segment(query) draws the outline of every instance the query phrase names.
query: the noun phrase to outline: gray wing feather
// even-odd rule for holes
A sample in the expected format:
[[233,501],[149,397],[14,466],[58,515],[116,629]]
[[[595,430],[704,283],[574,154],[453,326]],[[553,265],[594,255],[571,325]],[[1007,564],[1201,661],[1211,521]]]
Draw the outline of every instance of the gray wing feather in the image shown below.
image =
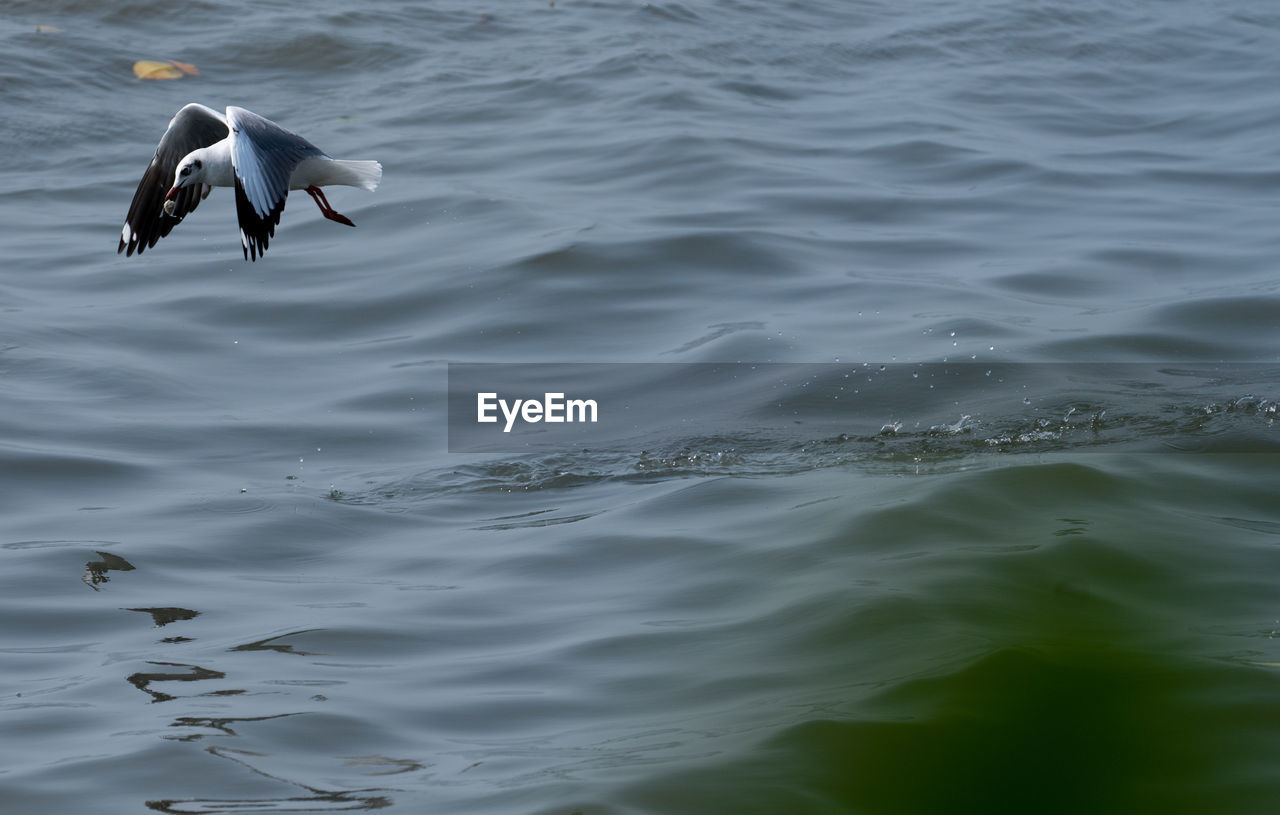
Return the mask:
[[265,251],[278,223],[287,198],[290,179],[295,168],[305,158],[326,155],[305,139],[256,114],[239,107],[227,107],[227,122],[232,134],[231,151],[236,180],[237,214],[246,258],[255,259]]

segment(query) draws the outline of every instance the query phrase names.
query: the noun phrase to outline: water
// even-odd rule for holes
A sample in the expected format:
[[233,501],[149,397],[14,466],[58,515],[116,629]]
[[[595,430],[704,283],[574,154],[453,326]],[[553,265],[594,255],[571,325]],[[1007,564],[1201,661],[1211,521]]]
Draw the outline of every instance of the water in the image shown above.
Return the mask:
[[[1280,522],[1274,450],[1280,283],[1276,278],[1280,17],[1253,4],[857,3],[374,3],[332,12],[274,4],[10,3],[1,24],[0,299],[0,801],[5,812],[391,812],[526,813],[1271,812],[1276,796]],[[298,131],[335,156],[384,163],[379,191],[333,190],[329,199],[359,227],[334,225],[294,195],[265,259],[243,263],[229,191],[219,190],[154,250],[128,260],[113,253],[132,191],[168,118],[188,101],[247,107]],[[785,384],[719,393],[746,417],[790,408],[794,423],[661,422],[660,405],[690,402],[679,368],[661,368],[637,439],[606,447],[448,453],[448,363],[796,363]],[[813,391],[839,369],[870,378],[892,383],[852,402],[848,430],[830,431],[842,408]],[[201,75],[171,82],[134,82],[135,59],[190,61]],[[1004,370],[1012,395],[904,372]]]

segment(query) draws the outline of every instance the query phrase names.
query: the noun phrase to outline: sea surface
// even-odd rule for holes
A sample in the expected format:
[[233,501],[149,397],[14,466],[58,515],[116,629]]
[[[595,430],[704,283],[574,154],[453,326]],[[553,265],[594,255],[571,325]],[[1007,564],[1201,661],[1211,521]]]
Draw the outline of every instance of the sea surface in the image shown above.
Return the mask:
[[[1257,2],[862,1],[297,3],[15,1],[0,13],[0,804],[4,815],[359,812],[548,815],[1015,813],[1275,813],[1280,784],[1280,12]],[[219,189],[155,248],[129,258],[114,252],[132,195],[170,116],[188,102],[250,108],[343,158],[380,160],[385,174],[377,192],[331,187],[328,200],[358,226],[336,225],[295,192],[265,258],[243,261],[231,191]],[[604,437],[582,445],[526,432],[475,448],[450,435],[450,373],[493,364],[533,388],[599,395]],[[173,80],[136,80],[135,60],[180,60],[200,73]],[[626,427],[604,428],[614,394],[628,394]]]

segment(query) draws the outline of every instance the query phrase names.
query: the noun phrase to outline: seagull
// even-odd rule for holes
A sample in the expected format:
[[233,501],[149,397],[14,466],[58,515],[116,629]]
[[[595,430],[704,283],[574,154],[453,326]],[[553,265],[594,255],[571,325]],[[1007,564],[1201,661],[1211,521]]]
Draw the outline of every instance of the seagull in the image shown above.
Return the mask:
[[121,235],[117,252],[129,255],[153,247],[204,200],[215,186],[234,187],[241,239],[245,260],[255,260],[264,254],[278,224],[290,189],[303,189],[311,196],[325,218],[350,226],[356,225],[330,206],[321,187],[328,185],[357,186],[373,192],[382,177],[382,166],[376,161],[335,160],[300,136],[259,115],[240,107],[227,106],[225,116],[202,104],[190,103],[183,107],[170,122],[135,193]]

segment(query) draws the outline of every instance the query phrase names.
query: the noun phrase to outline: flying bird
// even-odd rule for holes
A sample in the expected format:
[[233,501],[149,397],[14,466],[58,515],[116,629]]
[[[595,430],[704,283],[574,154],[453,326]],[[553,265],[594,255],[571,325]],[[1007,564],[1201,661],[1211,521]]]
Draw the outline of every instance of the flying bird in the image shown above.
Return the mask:
[[153,247],[204,200],[215,186],[234,187],[244,259],[255,260],[264,254],[278,224],[290,189],[303,189],[313,198],[325,218],[354,227],[354,222],[331,208],[321,187],[329,185],[356,186],[373,192],[382,177],[382,166],[376,161],[334,160],[305,139],[263,117],[239,107],[227,106],[225,116],[201,104],[189,103],[175,115],[161,139],[133,197],[117,250],[128,255]]

